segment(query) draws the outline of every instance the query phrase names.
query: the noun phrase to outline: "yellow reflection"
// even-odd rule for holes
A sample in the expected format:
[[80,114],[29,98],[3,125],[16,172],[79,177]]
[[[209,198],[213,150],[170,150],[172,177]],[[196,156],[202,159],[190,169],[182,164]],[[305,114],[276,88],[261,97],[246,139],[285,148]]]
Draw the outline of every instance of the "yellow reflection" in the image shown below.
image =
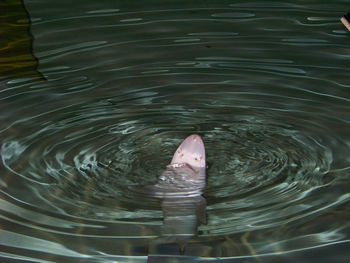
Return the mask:
[[0,9],[5,11],[1,12],[0,19],[0,79],[10,77],[32,77],[38,79],[43,79],[39,72],[37,70],[38,62],[32,53],[32,37],[30,33],[30,18],[21,0],[5,0],[0,5]]

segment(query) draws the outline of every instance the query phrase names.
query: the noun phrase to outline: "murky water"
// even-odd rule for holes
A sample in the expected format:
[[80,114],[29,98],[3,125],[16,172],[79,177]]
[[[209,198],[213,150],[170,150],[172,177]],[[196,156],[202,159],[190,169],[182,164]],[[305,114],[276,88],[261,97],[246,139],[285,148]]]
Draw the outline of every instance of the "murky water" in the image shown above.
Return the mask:
[[[61,1],[6,1],[0,5],[1,48],[0,53],[0,130],[1,146],[0,253],[1,261],[70,262],[146,262],[149,254],[170,254],[194,257],[186,260],[258,262],[347,262],[349,257],[350,217],[350,35],[338,19],[350,8],[350,1],[295,1],[291,4],[280,1],[164,1]],[[154,184],[165,169],[179,143],[191,133],[199,133],[205,142],[208,163],[207,182],[203,195],[206,200],[206,224],[199,225],[197,235],[189,238],[182,247],[175,238],[162,238],[163,213],[160,200],[130,189],[134,187]]]

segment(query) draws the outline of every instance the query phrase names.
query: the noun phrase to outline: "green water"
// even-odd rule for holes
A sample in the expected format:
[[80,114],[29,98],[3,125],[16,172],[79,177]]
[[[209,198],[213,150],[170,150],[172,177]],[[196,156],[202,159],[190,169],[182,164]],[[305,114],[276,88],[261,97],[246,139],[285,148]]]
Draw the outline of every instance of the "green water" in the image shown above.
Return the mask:
[[[246,262],[347,262],[349,257],[350,143],[350,34],[340,22],[340,17],[349,11],[350,1],[255,1],[84,1],[27,0],[21,1],[5,1],[0,4],[0,226],[0,262],[146,262],[149,253],[172,257],[169,262],[209,261]],[[208,164],[206,185],[203,195],[206,201],[206,223],[199,224],[196,235],[183,239],[162,236],[163,216],[161,200],[130,189],[155,184],[171,160],[173,153],[184,138],[193,133],[201,134],[205,144]],[[168,260],[155,256],[153,262]]]

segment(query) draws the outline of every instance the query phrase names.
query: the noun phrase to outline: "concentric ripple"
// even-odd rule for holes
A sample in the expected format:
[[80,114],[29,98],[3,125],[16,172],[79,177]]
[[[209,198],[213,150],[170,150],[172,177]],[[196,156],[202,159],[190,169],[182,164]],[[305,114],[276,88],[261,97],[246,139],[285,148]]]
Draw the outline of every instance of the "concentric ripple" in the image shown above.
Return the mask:
[[[348,35],[338,20],[345,8],[343,3],[321,4],[316,2],[291,4],[274,2],[225,2],[215,4],[181,1],[175,4],[160,2],[148,3],[143,10],[134,4],[86,1],[73,4],[67,1],[49,5],[44,1],[25,1],[25,6],[30,17],[34,56],[39,60],[31,73],[28,65],[17,74],[1,76],[0,91],[0,158],[0,201],[0,258],[12,260],[18,259],[45,262],[144,262],[155,245],[164,245],[162,254],[181,254],[206,260],[247,258],[274,262],[325,247],[340,256],[338,262],[347,262],[349,253],[342,248],[349,245],[350,153],[350,96]],[[206,224],[199,224],[198,235],[186,240],[162,237],[163,214],[161,200],[144,191],[133,191],[134,188],[155,184],[184,138],[193,133],[200,133],[205,144],[207,157],[207,182],[203,195],[206,200]],[[34,76],[20,79],[16,76]]]

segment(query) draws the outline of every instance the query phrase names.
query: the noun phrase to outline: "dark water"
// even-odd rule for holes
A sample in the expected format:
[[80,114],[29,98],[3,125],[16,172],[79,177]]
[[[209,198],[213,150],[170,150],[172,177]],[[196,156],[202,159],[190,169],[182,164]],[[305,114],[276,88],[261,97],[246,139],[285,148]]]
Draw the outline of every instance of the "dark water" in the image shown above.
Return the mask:
[[205,191],[207,223],[199,226],[198,235],[193,237],[180,249],[174,244],[166,244],[156,253],[189,256],[184,262],[195,260],[237,262],[348,262],[350,229],[350,35],[338,19],[350,9],[350,1],[257,1],[67,1],[25,0],[21,1],[4,1],[0,6],[0,135],[1,141],[0,262],[146,262],[151,247],[161,234],[163,214],[159,200],[129,190],[131,186],[154,184],[169,162],[178,144],[189,134],[197,133],[202,136],[206,146],[208,165]]

